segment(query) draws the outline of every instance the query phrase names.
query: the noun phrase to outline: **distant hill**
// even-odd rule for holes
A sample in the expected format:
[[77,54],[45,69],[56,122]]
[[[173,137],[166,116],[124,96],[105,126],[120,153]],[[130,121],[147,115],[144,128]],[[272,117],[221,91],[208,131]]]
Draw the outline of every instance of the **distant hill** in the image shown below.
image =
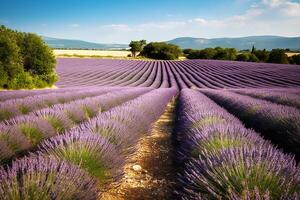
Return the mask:
[[230,38],[219,38],[209,39],[201,38],[183,37],[177,38],[166,42],[177,45],[184,49],[186,48],[199,49],[221,46],[220,47],[236,48],[237,50],[251,49],[253,45],[258,49],[266,49],[270,50],[276,48],[288,48],[292,50],[300,50],[300,37],[290,37],[270,36],[248,36],[250,37]]
[[47,44],[51,47],[54,48],[61,48],[80,49],[95,49],[112,50],[116,49],[115,50],[128,48],[128,44],[110,44],[96,43],[88,42],[80,40],[62,39],[48,37],[42,36],[42,37],[46,43]]

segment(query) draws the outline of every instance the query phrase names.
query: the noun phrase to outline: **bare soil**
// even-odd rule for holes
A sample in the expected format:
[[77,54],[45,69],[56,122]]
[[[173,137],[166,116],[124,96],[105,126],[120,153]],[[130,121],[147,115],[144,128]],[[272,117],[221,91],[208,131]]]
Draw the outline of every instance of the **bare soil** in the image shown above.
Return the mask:
[[137,147],[137,151],[129,159],[129,160],[125,166],[125,174],[119,187],[110,190],[103,194],[101,200],[136,200],[171,199],[172,190],[175,183],[174,179],[176,172],[172,162],[172,155],[173,153],[171,137],[171,133],[173,129],[174,117],[174,111],[175,103],[173,100],[167,107],[164,113],[154,125],[150,134],[142,137]]

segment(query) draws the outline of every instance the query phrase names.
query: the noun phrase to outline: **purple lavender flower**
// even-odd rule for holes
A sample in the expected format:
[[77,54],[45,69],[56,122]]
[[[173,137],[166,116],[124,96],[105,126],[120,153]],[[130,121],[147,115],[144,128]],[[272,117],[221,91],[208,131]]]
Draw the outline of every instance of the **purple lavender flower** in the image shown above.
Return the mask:
[[94,200],[99,196],[99,192],[97,189],[96,182],[83,171],[78,168],[63,161],[58,161],[52,157],[47,158],[40,156],[36,157],[26,157],[20,160],[13,162],[11,167],[9,167],[5,170],[4,168],[0,169],[0,195],[2,200],[19,199],[81,199]]

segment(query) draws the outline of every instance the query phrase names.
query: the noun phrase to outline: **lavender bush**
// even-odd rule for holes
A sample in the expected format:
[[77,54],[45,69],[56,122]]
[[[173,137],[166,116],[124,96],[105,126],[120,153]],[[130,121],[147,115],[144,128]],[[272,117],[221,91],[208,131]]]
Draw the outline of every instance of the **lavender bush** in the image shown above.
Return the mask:
[[173,198],[186,200],[191,199],[257,199],[289,199],[299,197],[300,193],[300,169],[295,160],[292,156],[284,154],[273,146],[270,142],[266,141],[255,132],[244,127],[241,122],[198,91],[185,89],[181,93],[178,112],[179,116],[175,137],[177,144],[177,158],[180,169],[178,176],[178,180],[179,184]]
[[298,109],[287,106],[280,105],[263,100],[261,100],[238,94],[225,91],[221,91],[203,90],[204,93],[221,105],[240,118],[248,127],[252,127],[256,130],[260,132],[267,138],[286,150],[287,152],[291,152],[295,153],[298,159],[300,155],[300,112]]
[[96,182],[88,176],[85,172],[74,166],[62,161],[58,161],[51,157],[46,158],[41,156],[36,157],[27,157],[12,163],[12,166],[7,169],[1,168],[0,171],[0,197],[4,200],[18,199],[22,200],[39,199],[64,199],[69,200],[78,199],[83,199],[92,200],[97,199],[99,192],[96,186]]

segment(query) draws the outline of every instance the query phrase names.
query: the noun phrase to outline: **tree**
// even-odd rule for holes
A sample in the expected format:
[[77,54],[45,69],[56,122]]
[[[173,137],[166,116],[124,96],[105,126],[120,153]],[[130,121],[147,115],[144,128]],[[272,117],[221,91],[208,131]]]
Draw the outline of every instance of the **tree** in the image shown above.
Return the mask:
[[288,57],[283,49],[274,49],[270,52],[268,60],[269,63],[272,63],[287,64],[289,63],[288,58]]
[[2,63],[3,67],[7,73],[9,80],[17,74],[23,71],[22,60],[20,54],[20,49],[15,38],[12,33],[3,27],[1,27],[0,30],[0,60]]
[[57,76],[55,70],[55,58],[51,50],[44,42],[40,37],[34,34],[14,31],[5,27],[6,26],[0,26],[0,72],[1,76],[0,81],[0,88],[16,89],[25,88],[41,87],[50,86],[57,80]]
[[290,57],[290,62],[291,64],[295,64],[300,65],[300,54],[296,54],[298,55],[294,55]]
[[250,54],[248,60],[250,62],[259,62],[259,59],[254,55],[256,54]]
[[255,53],[253,53],[259,60],[259,61],[263,62],[267,62],[269,57],[269,52],[265,49],[263,50],[257,50],[253,52]]
[[256,50],[257,49],[253,46],[255,45],[252,46],[251,54],[255,54],[254,53]]
[[151,42],[145,46],[141,52],[141,55],[149,58],[167,60],[173,60],[178,58],[181,53],[181,49],[176,45],[170,44],[163,42]]
[[249,59],[249,53],[241,53],[237,55],[236,60],[239,61],[248,61]]
[[184,49],[183,52],[185,55],[188,55],[194,52],[195,50],[188,48],[190,49]]
[[24,62],[24,66],[25,70],[33,74],[34,75],[38,75],[44,81],[49,85],[52,85],[57,79],[55,76],[55,70],[54,72],[56,62],[55,58],[51,49],[50,50],[43,41],[42,38],[34,34],[30,33],[25,33],[23,39],[22,47],[21,50]]
[[132,56],[135,57],[136,57],[136,53],[139,52],[140,52],[144,49],[143,48],[146,44],[146,40],[142,40],[138,41],[131,41],[129,45],[130,49],[131,53],[132,51]]

